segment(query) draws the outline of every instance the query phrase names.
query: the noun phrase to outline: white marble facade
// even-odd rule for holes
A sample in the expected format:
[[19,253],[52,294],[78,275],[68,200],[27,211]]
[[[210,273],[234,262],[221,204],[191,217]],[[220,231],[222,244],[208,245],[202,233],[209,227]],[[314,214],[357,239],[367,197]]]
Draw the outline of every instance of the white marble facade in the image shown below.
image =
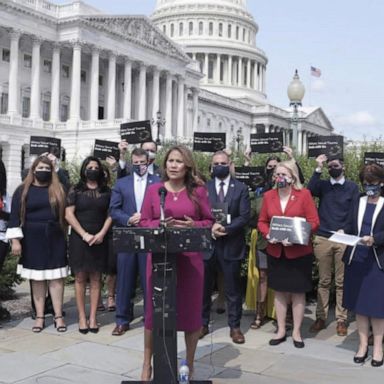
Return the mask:
[[[166,139],[192,137],[194,131],[227,131],[227,141],[231,141],[240,129],[246,141],[251,132],[281,130],[285,132],[286,142],[290,141],[290,112],[267,103],[265,86],[267,57],[255,46],[258,27],[246,9],[245,0],[206,0],[204,4],[211,3],[210,12],[204,9],[195,17],[200,0],[159,0],[152,20],[143,16],[108,16],[79,0],[62,6],[45,0],[0,0],[0,141],[1,155],[8,172],[9,188],[11,192],[20,181],[20,172],[28,153],[29,135],[55,136],[61,138],[68,160],[79,159],[91,153],[95,138],[118,141],[120,123],[128,121],[153,119],[160,110],[166,122],[162,135]],[[327,134],[333,129],[322,110],[318,108],[301,112],[300,135],[301,151],[305,150],[305,134]],[[208,38],[204,40],[199,33],[201,21]],[[220,15],[213,19],[212,12]]]

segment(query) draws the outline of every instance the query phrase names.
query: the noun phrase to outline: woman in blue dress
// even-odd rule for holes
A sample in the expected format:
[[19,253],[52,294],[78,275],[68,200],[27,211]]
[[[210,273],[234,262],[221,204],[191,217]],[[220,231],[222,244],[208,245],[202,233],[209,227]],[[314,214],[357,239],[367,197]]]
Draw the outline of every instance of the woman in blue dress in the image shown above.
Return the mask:
[[364,362],[368,356],[368,339],[370,322],[373,330],[374,341],[371,365],[377,367],[383,365],[383,349],[382,345],[384,332],[384,301],[383,297],[384,289],[384,199],[382,195],[384,183],[384,168],[374,164],[364,166],[360,173],[360,180],[366,194],[360,198],[358,206],[352,208],[349,226],[347,233],[357,235],[361,237],[360,243],[354,247],[348,247],[344,257],[345,266],[343,306],[356,314],[356,320],[360,343],[358,350],[354,358],[354,362],[360,364]]

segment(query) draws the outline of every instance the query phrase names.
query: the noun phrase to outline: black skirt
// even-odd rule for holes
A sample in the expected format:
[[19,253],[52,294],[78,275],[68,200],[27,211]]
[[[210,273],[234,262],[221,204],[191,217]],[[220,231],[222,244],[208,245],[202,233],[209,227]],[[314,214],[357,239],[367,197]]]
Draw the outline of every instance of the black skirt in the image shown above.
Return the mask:
[[283,252],[280,258],[273,257],[268,255],[268,287],[279,292],[302,293],[308,292],[312,290],[312,274],[313,256],[312,254],[294,259],[286,259],[284,252]]

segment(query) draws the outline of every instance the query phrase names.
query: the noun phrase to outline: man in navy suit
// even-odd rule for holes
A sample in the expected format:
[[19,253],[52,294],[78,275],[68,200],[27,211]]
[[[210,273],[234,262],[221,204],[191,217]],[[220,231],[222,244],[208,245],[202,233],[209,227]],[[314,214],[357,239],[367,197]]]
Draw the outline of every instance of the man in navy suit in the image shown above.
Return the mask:
[[214,240],[214,251],[204,256],[205,272],[203,307],[202,317],[203,325],[200,336],[202,338],[209,333],[208,325],[210,320],[211,300],[214,278],[219,268],[222,272],[224,277],[224,287],[228,312],[228,324],[230,328],[230,336],[234,343],[241,344],[246,341],[240,327],[242,312],[242,295],[240,287],[240,267],[246,253],[245,230],[250,218],[250,205],[248,189],[244,184],[231,177],[230,172],[231,161],[228,155],[223,150],[214,154],[212,160],[212,180],[207,182],[210,202],[213,208],[220,206],[224,213],[224,220],[213,225],[212,230],[212,236]]
[[[147,186],[161,180],[156,176],[148,173],[148,154],[143,148],[137,148],[132,151],[131,158],[132,174],[124,177],[117,180],[112,192],[110,206],[110,213],[115,226],[137,226],[141,218],[141,208],[144,198]],[[128,329],[133,316],[133,306],[132,302],[135,292],[137,277],[137,268],[139,270],[141,286],[145,297],[146,275],[146,253],[139,253],[126,252],[117,254],[117,289],[116,312],[116,326],[112,332],[112,335],[117,336],[123,335]]]

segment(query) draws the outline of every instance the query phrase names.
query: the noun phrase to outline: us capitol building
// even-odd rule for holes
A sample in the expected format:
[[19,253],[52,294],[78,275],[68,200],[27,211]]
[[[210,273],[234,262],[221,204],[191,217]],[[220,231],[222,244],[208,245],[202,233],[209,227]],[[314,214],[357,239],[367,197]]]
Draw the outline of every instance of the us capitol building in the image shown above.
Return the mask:
[[[0,153],[8,173],[10,192],[20,183],[20,171],[28,161],[30,135],[59,137],[68,160],[81,159],[92,152],[95,138],[119,142],[120,123],[155,118],[159,110],[165,119],[161,134],[164,139],[191,138],[194,132],[226,132],[228,144],[240,133],[248,142],[250,133],[283,131],[286,144],[291,144],[292,134],[290,127],[291,110],[270,104],[266,94],[267,55],[256,44],[258,26],[247,9],[245,0],[159,0],[151,17],[131,15],[108,15],[81,1],[60,5],[44,0],[0,0]],[[298,150],[305,153],[307,137],[311,135],[326,135],[332,133],[333,127],[321,108],[300,108]]]

